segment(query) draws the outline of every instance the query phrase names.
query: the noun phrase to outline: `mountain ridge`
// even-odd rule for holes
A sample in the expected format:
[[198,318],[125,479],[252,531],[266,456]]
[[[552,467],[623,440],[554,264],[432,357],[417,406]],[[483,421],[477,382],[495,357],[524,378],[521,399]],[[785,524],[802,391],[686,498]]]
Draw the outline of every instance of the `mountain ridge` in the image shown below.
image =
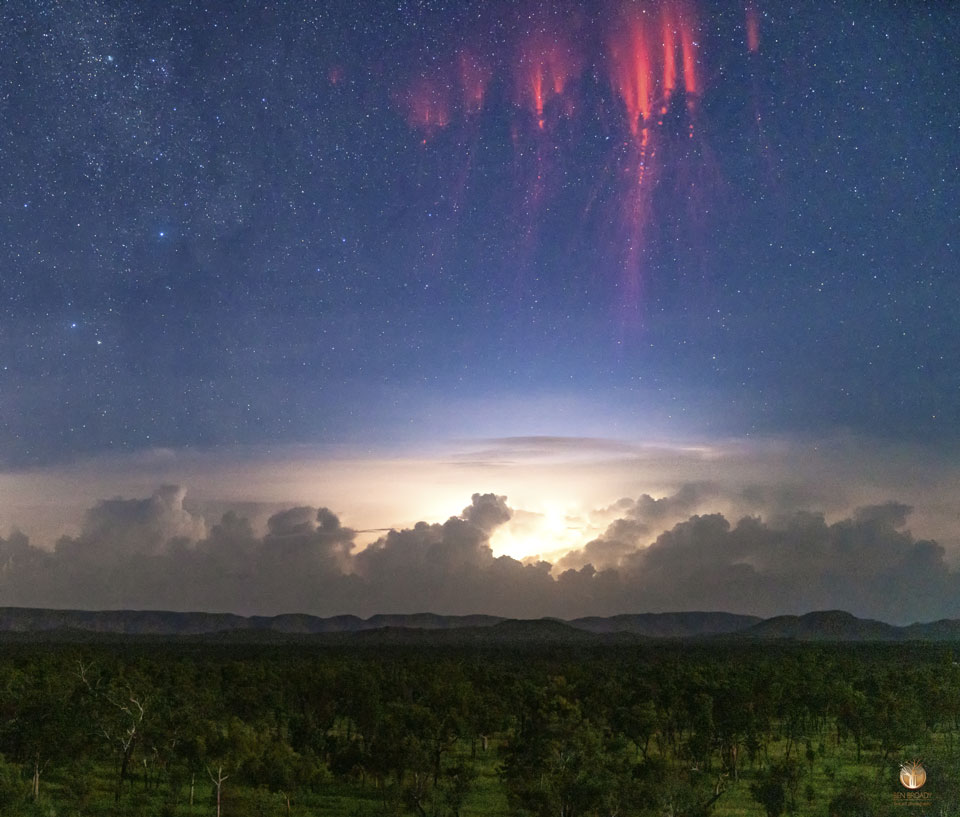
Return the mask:
[[841,610],[814,611],[803,615],[783,615],[766,618],[715,611],[691,611],[625,614],[603,617],[519,619],[481,614],[450,616],[432,613],[378,614],[365,619],[354,615],[323,617],[293,613],[270,616],[244,616],[228,613],[187,612],[146,610],[103,610],[97,611],[38,608],[0,607],[0,635],[83,634],[94,636],[207,637],[220,635],[234,640],[316,636],[343,637],[373,633],[396,641],[461,640],[484,642],[498,639],[591,641],[610,642],[665,639],[733,638],[754,641],[798,640],[803,641],[960,641],[960,620],[945,619],[899,626],[872,619],[860,618]]

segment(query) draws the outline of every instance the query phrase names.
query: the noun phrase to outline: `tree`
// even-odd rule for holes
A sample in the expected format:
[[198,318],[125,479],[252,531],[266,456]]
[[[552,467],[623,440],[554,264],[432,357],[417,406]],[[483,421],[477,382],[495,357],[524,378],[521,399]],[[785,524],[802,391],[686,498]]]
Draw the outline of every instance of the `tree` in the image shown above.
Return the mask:
[[67,767],[63,788],[64,796],[78,815],[83,813],[92,798],[94,787],[94,766],[89,757],[78,757]]
[[828,810],[828,817],[874,817],[878,814],[876,799],[873,793],[877,787],[864,780],[856,780],[845,784],[840,792],[829,801]]
[[222,762],[213,766],[207,766],[206,769],[209,777],[215,789],[216,811],[216,817],[221,817],[222,789],[225,782],[229,777],[224,771],[223,763]]
[[75,691],[75,679],[57,663],[43,659],[34,661],[30,667],[9,674],[2,689],[3,709],[9,709],[9,714],[0,730],[0,750],[23,765],[31,773],[31,795],[36,802],[40,796],[41,780],[51,762],[62,762],[73,755],[78,743]]
[[786,804],[786,792],[782,781],[773,776],[767,775],[750,786],[751,795],[764,809],[767,817],[779,817],[784,811]]
[[648,757],[649,745],[651,739],[657,731],[659,723],[659,717],[654,703],[650,700],[643,700],[617,711],[617,726],[621,732],[627,736],[635,746],[637,754],[642,756],[645,761]]
[[795,807],[796,793],[800,778],[800,767],[796,759],[785,758],[781,761],[759,775],[757,781],[750,785],[751,796],[765,809],[767,817],[778,817],[786,810],[789,799],[791,808]]
[[860,762],[864,736],[869,718],[869,704],[867,696],[861,690],[856,690],[849,684],[843,684],[836,689],[836,698],[839,702],[836,715],[837,741],[839,743],[843,734],[849,734],[854,737],[857,753],[857,761]]
[[205,771],[213,786],[217,817],[220,817],[225,782],[233,776],[240,773],[244,766],[256,757],[255,747],[256,739],[254,731],[236,716],[224,722],[206,721],[199,725],[200,729],[193,739],[193,752]]
[[81,660],[77,664],[76,675],[88,693],[93,706],[97,729],[114,753],[115,769],[115,802],[119,803],[123,785],[129,776],[135,753],[141,740],[143,723],[147,710],[148,697],[145,693],[148,684],[145,678],[139,677],[126,678],[120,673],[113,675],[101,671],[99,667]]
[[247,774],[248,779],[255,784],[266,787],[270,792],[281,795],[285,803],[287,814],[291,812],[291,799],[298,788],[316,778],[320,770],[318,759],[305,757],[295,752],[284,740],[275,737],[269,738],[258,747],[257,756]]
[[873,699],[868,725],[870,732],[879,742],[881,750],[881,760],[884,764],[894,753],[915,740],[922,733],[924,726],[920,710],[909,686],[905,688],[885,689]]
[[542,696],[536,709],[527,721],[524,731],[515,735],[506,746],[502,777],[507,787],[509,799],[518,807],[542,817],[571,817],[597,810],[604,805],[614,814],[620,807],[610,808],[613,803],[630,795],[616,785],[618,780],[630,781],[629,752],[623,743],[611,742],[600,727],[583,716],[578,702],[573,699],[563,679],[555,679],[551,689]]
[[19,767],[7,761],[0,754],[0,812],[4,813],[15,808],[24,801],[27,791],[22,779]]

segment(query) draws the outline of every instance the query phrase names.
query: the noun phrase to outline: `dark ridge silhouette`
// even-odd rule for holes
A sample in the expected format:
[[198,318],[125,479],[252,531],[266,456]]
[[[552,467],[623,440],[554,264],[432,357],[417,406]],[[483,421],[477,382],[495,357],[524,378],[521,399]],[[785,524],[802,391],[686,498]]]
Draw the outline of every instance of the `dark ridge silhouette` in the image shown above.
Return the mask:
[[222,613],[119,610],[95,611],[5,607],[0,609],[0,632],[41,632],[57,630],[78,630],[100,633],[147,635],[198,635],[229,631],[266,631],[301,635],[364,631],[389,627],[434,630],[470,627],[488,627],[503,621],[503,617],[482,615],[446,616],[430,613],[404,614],[379,614],[365,620],[351,614],[325,618],[304,614],[283,614],[275,616],[242,616]]
[[430,613],[413,614],[375,615],[365,621],[362,629],[374,629],[384,627],[402,627],[422,629],[445,629],[469,627],[487,627],[496,625],[504,620],[502,617],[483,615],[447,616]]
[[[813,612],[800,616],[779,616],[764,620],[740,632],[741,637],[764,639],[788,639],[824,641],[890,641],[905,640],[909,638],[906,629],[870,619],[860,619],[845,611],[834,610]],[[924,639],[929,638],[921,628],[914,637]],[[929,625],[912,625],[923,628]]]
[[669,638],[729,634],[745,630],[749,627],[762,621],[760,617],[733,614],[722,612],[697,612],[685,612],[622,614],[609,617],[587,617],[575,619],[567,623],[574,627],[596,633],[628,632],[650,637],[665,637]]
[[131,611],[121,610],[95,611],[0,607],[0,632],[42,632],[56,630],[78,630],[101,633],[127,634],[190,635],[249,628],[251,620],[239,615],[212,613],[184,613],[164,611]]
[[353,634],[343,634],[319,636],[325,643],[331,643],[334,638],[340,643],[373,646],[437,645],[470,646],[524,644],[528,645],[545,644],[557,645],[568,644],[586,645],[614,641],[618,643],[624,640],[621,636],[626,636],[626,643],[635,643],[639,637],[631,634],[595,634],[573,627],[562,621],[547,618],[531,620],[503,620],[491,625],[438,628],[388,627],[359,631]]
[[837,610],[812,612],[801,616],[787,615],[767,619],[721,612],[682,612],[625,614],[608,617],[586,617],[568,621],[552,618],[524,620],[485,615],[447,616],[431,613],[375,615],[367,619],[346,615],[324,618],[303,614],[247,617],[220,613],[121,610],[95,611],[19,608],[0,608],[0,635],[6,640],[68,640],[94,638],[198,638],[209,640],[274,642],[318,637],[326,643],[384,642],[388,643],[484,643],[522,641],[629,643],[661,638],[832,641],[960,641],[960,621],[948,619],[899,627]]
[[491,631],[498,637],[515,638],[544,638],[577,641],[592,641],[591,635],[587,632],[559,619],[545,618],[532,620],[512,619],[504,620],[494,626]]
[[903,628],[909,640],[960,641],[960,620],[942,619],[933,622],[925,623],[915,623]]
[[[363,624],[363,620],[355,616],[345,615],[324,619],[304,614],[283,614],[272,617],[253,616],[246,620],[249,624],[236,628],[241,630],[251,629],[261,631],[270,631],[294,634],[312,634],[322,632],[350,632],[360,629]],[[189,616],[203,615],[190,613]]]

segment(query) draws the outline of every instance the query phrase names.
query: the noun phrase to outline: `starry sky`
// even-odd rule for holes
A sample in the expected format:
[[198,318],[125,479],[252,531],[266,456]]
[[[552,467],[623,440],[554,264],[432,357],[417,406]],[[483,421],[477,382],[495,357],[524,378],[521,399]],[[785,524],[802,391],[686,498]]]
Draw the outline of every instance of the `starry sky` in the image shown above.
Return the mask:
[[[809,490],[793,505],[857,521],[854,506],[932,495],[923,532],[960,553],[952,453],[960,451],[960,279],[957,275],[960,214],[960,5],[887,0],[871,3],[699,0],[248,3],[11,0],[0,9],[0,481],[0,520],[51,546],[58,535],[89,536],[90,507],[112,495],[191,503],[158,487],[185,483],[209,516],[244,503],[258,533],[283,502],[330,506],[359,532],[436,521],[483,496],[509,494],[514,556],[571,552],[602,532],[615,515],[578,527],[570,507],[610,508],[620,497],[673,496],[692,483],[736,483],[722,509],[767,514],[771,505],[742,503],[752,484],[817,484],[843,473],[845,505],[830,491]],[[523,513],[554,521],[523,539]],[[902,533],[904,514],[883,517]],[[795,457],[821,458],[804,471]]]

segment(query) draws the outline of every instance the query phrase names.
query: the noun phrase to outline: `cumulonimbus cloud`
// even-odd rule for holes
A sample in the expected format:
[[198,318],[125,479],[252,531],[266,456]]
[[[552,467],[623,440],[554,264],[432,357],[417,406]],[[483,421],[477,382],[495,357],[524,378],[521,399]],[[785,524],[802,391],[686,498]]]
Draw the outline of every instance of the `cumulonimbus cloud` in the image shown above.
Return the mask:
[[32,545],[22,532],[0,539],[0,592],[5,605],[93,609],[121,608],[226,611],[250,614],[304,612],[320,615],[431,611],[449,614],[486,613],[518,617],[604,615],[626,612],[711,609],[767,616],[835,607],[897,623],[960,615],[960,575],[945,562],[943,549],[934,541],[915,538],[906,527],[911,508],[895,502],[865,507],[834,523],[807,509],[784,510],[781,500],[770,519],[750,514],[733,523],[724,514],[704,510],[721,493],[714,484],[687,484],[668,497],[625,499],[599,512],[612,519],[601,536],[553,563],[526,563],[492,552],[490,536],[513,516],[505,496],[476,493],[464,510],[441,523],[420,522],[409,528],[390,531],[363,550],[356,548],[356,533],[325,507],[296,506],[272,515],[260,534],[242,517],[230,511],[214,524],[186,508],[184,489],[166,485],[144,499],[110,499],[90,508],[78,536],[61,538],[52,552]]

